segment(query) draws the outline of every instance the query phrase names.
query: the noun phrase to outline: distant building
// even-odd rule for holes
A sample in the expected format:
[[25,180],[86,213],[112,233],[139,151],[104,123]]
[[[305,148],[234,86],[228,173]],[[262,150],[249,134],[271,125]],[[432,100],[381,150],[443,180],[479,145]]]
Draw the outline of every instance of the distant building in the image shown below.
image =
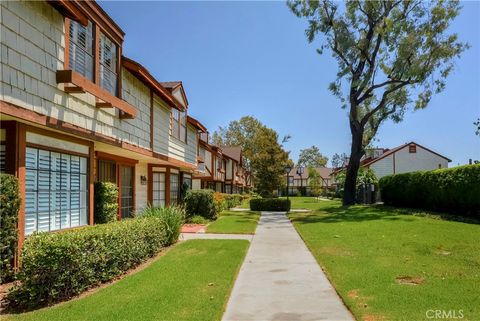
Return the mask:
[[[360,166],[366,168],[372,169],[378,179],[388,175],[424,170],[432,170],[442,168],[448,168],[448,163],[452,160],[432,150],[413,142],[409,142],[392,149],[378,148],[372,149],[367,151],[365,156],[361,160]],[[345,166],[334,170],[331,174],[332,181],[335,181],[335,176],[347,166]]]
[[[288,175],[289,187],[289,195],[294,195],[299,193],[303,194],[310,195],[310,181],[308,168],[303,168],[303,173],[299,173],[298,167],[293,167]],[[323,167],[319,167],[315,169],[320,175],[322,188],[327,188],[331,187],[331,183],[332,179],[330,175],[334,169]],[[287,175],[284,176],[287,178]]]

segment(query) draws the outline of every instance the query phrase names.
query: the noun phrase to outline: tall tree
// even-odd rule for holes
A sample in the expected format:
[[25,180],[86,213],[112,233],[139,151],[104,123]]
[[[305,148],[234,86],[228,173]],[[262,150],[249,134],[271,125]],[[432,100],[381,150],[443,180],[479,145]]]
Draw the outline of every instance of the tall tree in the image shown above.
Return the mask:
[[309,167],[325,167],[328,161],[327,157],[321,154],[319,148],[315,146],[311,146],[310,148],[302,149],[300,152],[299,158],[297,164],[298,166]]
[[357,1],[335,2],[328,0],[313,1],[297,0],[288,0],[288,5],[296,16],[307,18],[309,25],[305,33],[311,43],[319,33],[325,37],[318,51],[329,48],[339,67],[336,80],[330,84],[329,89],[340,99],[343,108],[348,108],[349,123],[352,138],[350,156],[346,176],[343,204],[349,205],[355,202],[356,182],[360,161],[365,152],[365,148],[375,136],[380,125],[388,118],[396,122],[401,121],[408,107],[412,106],[416,109],[425,108],[434,92],[438,93],[444,89],[446,79],[453,67],[453,58],[458,57],[468,45],[459,41],[456,34],[447,32],[449,25],[459,13],[461,7],[458,2],[450,1],[397,0],[393,1]]
[[[263,196],[271,196],[273,192],[284,185],[284,169],[289,160],[288,153],[283,148],[276,131],[265,126],[258,120],[251,116],[246,116],[238,120],[230,122],[227,127],[220,127],[219,130],[213,133],[212,139],[215,144],[220,145],[241,146],[245,164],[247,168],[254,174],[254,183],[257,192]],[[281,140],[284,142],[285,138]]]
[[346,153],[344,153],[340,154],[336,153],[332,156],[331,163],[333,168],[337,168],[345,166],[346,163],[347,165],[348,157]]
[[319,173],[315,167],[308,167],[308,174],[309,174],[308,178],[308,182],[312,196],[319,196],[322,190],[322,184],[321,177]]

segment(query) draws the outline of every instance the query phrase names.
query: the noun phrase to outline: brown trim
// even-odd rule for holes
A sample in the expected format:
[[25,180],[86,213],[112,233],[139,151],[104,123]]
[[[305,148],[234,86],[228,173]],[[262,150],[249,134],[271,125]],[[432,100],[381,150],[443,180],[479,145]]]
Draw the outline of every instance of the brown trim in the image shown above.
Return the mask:
[[73,1],[63,0],[47,0],[47,2],[51,5],[64,16],[76,21],[84,26],[88,25],[88,17],[77,7]]
[[114,161],[119,164],[126,165],[135,166],[138,162],[138,160],[123,157],[116,155],[98,151],[96,151],[95,154],[98,159],[101,159]]
[[[106,90],[100,87],[98,83],[94,83],[73,70],[57,70],[56,75],[56,80],[57,84],[63,83],[64,84],[72,84],[78,87],[80,87],[85,91],[91,94],[102,101],[110,103],[117,108],[126,114],[126,118],[134,118],[137,114],[137,110],[136,108],[120,98],[116,97]],[[97,72],[95,72],[95,77],[97,82],[99,76]]]
[[124,56],[122,56],[121,63],[124,68],[125,68],[145,84],[146,86],[155,91],[156,94],[160,96],[170,107],[174,107],[180,111],[185,111],[186,109],[174,96],[153,77],[145,67],[131,59]]
[[150,148],[152,151],[153,153],[154,149],[154,101],[153,92],[154,91],[150,90]]
[[0,128],[5,129],[5,141],[3,142],[5,145],[6,153],[5,158],[6,156],[5,163],[5,172],[12,175],[16,175],[16,165],[17,161],[16,160],[17,138],[17,122],[13,121],[0,121]]
[[196,119],[188,115],[187,116],[187,123],[191,124],[193,126],[202,132],[204,132],[204,133],[208,131],[207,128]]
[[70,43],[70,19],[66,18],[64,20],[64,35],[65,39],[64,58],[64,69],[69,69]]
[[94,53],[94,83],[99,86],[101,86],[100,81],[100,28],[98,24],[95,24],[94,27],[94,49],[93,47]]
[[114,41],[121,45],[123,41],[125,33],[123,31],[114,21],[100,6],[96,1],[76,1],[76,2],[88,17],[91,20],[96,24],[100,25],[101,29],[106,34]]
[[165,204],[166,206],[170,205],[171,199],[170,194],[171,188],[170,183],[171,185],[170,174],[171,174],[170,167],[168,167],[166,168],[165,177]]
[[[20,254],[22,249],[25,237],[25,202],[26,188],[25,184],[26,172],[25,168],[26,158],[26,126],[21,123],[17,123],[17,141],[16,139],[17,151],[16,153],[17,157],[17,168],[16,175],[18,179],[19,183],[19,194],[21,195],[22,199],[19,210],[18,223],[17,225],[18,229],[18,255]],[[19,258],[17,257],[17,263]]]
[[[171,157],[142,148],[96,132],[76,126],[49,116],[42,115],[7,102],[0,100],[0,109],[3,114],[18,118],[23,120],[57,130],[83,138],[100,142],[125,149],[129,151],[171,163],[175,166],[184,167],[192,170],[196,169],[196,165],[178,160]],[[80,138],[64,135],[70,139],[76,139],[80,140]],[[59,133],[52,133],[53,137],[58,137]],[[35,130],[43,130],[40,128],[31,126],[30,128],[35,128]]]

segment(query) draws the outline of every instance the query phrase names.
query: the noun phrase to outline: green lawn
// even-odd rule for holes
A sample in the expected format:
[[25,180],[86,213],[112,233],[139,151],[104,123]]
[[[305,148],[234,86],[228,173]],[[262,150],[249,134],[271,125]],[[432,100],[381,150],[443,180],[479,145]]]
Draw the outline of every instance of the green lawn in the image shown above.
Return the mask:
[[178,321],[196,320],[200,321],[211,320],[220,320],[235,279],[248,248],[248,241],[236,240],[194,240],[182,243],[176,246],[159,259],[143,270],[126,278],[91,295],[49,308],[42,309],[37,311],[8,317],[7,320],[64,321],[74,321],[79,320],[92,321],[117,320],[132,321],[167,320]]
[[206,233],[216,233],[239,234],[254,234],[260,216],[260,212],[248,211],[223,211],[220,215],[218,219],[207,226]]
[[[359,320],[427,320],[427,310],[455,310],[457,319],[461,309],[464,316],[463,320],[480,320],[480,225],[449,221],[414,215],[402,215],[388,207],[358,206],[342,208],[339,201],[320,201],[314,204],[311,200],[293,199],[295,207],[317,209],[312,213],[289,213],[296,228],[350,309]],[[420,284],[399,284],[401,277],[412,277],[402,281],[412,281]],[[456,320],[451,313],[450,317],[441,320]]]

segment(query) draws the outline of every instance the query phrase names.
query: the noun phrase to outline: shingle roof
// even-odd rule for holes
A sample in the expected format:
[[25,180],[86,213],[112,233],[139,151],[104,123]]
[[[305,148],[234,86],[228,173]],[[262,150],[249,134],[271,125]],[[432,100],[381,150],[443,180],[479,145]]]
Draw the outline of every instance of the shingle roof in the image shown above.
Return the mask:
[[168,89],[173,89],[177,87],[183,83],[180,81],[167,81],[165,82],[160,82],[160,84],[164,87]]
[[241,161],[241,152],[242,150],[240,146],[223,146],[219,147],[222,149],[223,154],[239,162]]
[[[294,178],[295,179],[300,179],[300,178],[304,179],[308,179],[308,168],[304,168],[304,171],[301,176],[297,174],[297,168],[299,167],[293,167],[289,174],[289,176]],[[328,179],[333,170],[332,168],[323,167],[320,167],[316,168],[317,171],[323,179]]]

